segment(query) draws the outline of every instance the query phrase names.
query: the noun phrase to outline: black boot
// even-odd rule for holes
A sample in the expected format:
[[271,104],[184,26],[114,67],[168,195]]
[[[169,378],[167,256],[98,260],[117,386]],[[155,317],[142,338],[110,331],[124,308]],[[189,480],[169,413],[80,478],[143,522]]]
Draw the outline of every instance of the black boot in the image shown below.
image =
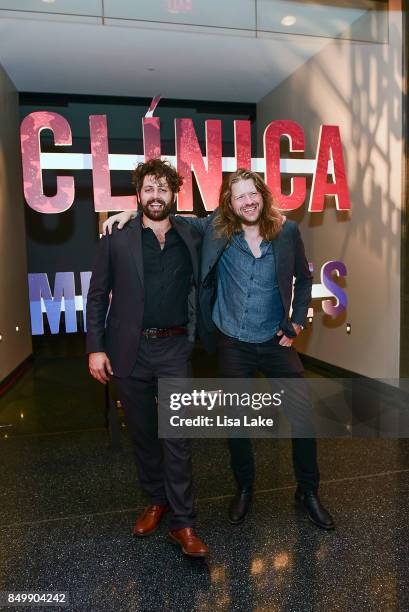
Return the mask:
[[300,507],[307,515],[310,520],[319,527],[326,530],[331,530],[335,528],[335,525],[333,519],[328,511],[324,508],[319,499],[318,493],[312,490],[304,491],[298,486],[295,494],[295,498]]
[[253,488],[248,487],[239,489],[230,504],[228,514],[229,522],[236,525],[243,522],[251,506],[253,493]]

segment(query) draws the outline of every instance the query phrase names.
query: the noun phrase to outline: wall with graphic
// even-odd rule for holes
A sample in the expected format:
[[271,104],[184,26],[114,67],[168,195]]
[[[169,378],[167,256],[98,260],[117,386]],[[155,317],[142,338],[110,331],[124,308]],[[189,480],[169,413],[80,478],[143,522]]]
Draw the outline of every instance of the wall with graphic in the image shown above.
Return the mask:
[[[109,118],[107,114],[91,114],[88,119],[89,153],[75,151],[71,124],[68,118],[55,110],[36,110],[25,115],[21,124],[21,141],[24,193],[28,207],[42,218],[51,216],[60,219],[76,205],[77,180],[73,173],[91,171],[92,208],[97,213],[135,208],[135,196],[126,193],[129,188],[130,172],[137,162],[164,154],[173,162],[185,181],[178,195],[176,209],[179,213],[207,214],[217,208],[219,187],[224,173],[240,167],[250,167],[263,173],[279,208],[286,212],[305,205],[309,214],[315,215],[324,213],[326,195],[332,195],[338,211],[349,211],[350,203],[340,128],[336,125],[321,125],[318,130],[316,151],[312,160],[281,156],[280,141],[287,137],[292,144],[290,153],[303,151],[305,138],[303,127],[292,120],[274,120],[265,125],[262,157],[253,157],[254,124],[250,118],[173,117],[174,129],[173,152],[165,153],[161,135],[169,128],[160,116],[154,115],[161,98],[155,97],[141,118],[142,150],[140,154],[118,152],[109,145]],[[53,285],[48,271],[29,273],[30,309],[33,335],[42,335],[48,330],[52,334],[77,332],[79,328],[85,331],[85,316],[90,270],[83,267],[85,253],[73,235],[77,243],[76,262],[82,268],[73,272],[74,257],[69,257],[63,237],[56,241],[56,254],[72,269],[55,271]],[[334,318],[342,317],[347,307],[347,293],[333,278],[347,275],[344,262],[332,259],[320,263],[319,279],[313,286],[313,300],[319,300],[324,313]],[[121,173],[125,188],[120,195],[113,194],[112,177],[115,171]],[[291,193],[286,195],[280,191],[280,174],[300,175],[290,179]],[[57,173],[51,177],[52,188],[45,188],[44,178],[51,169]],[[49,237],[47,234],[41,250],[48,256]],[[53,137],[48,146],[42,140],[43,132]],[[312,186],[307,199],[307,178],[312,174]],[[73,225],[74,233],[83,222],[79,217]],[[312,320],[315,311],[313,305],[308,316]],[[82,313],[81,326],[78,321],[78,313]],[[64,315],[64,330],[60,326]],[[318,271],[311,261],[311,269]]]

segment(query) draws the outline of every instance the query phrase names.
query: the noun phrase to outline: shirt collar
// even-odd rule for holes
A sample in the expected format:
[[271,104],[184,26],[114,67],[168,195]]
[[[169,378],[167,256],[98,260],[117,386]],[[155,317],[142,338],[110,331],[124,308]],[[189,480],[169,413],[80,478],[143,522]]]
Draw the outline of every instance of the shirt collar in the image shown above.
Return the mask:
[[[232,243],[236,245],[240,249],[244,250],[252,255],[251,251],[246,240],[244,236],[244,230],[240,230],[240,231],[232,235]],[[261,256],[265,255],[271,247],[271,242],[262,239],[261,246],[260,244],[261,250]]]

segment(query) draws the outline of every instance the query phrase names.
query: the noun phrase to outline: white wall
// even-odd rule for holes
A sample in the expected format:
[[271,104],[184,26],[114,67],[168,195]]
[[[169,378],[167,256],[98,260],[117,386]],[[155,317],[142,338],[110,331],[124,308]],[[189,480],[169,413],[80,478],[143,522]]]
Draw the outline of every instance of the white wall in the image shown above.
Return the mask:
[[[402,15],[399,2],[392,1],[389,17],[389,45],[330,41],[325,48],[259,102],[257,109],[258,143],[261,154],[264,127],[273,119],[293,119],[305,129],[307,151],[305,157],[314,158],[320,124],[340,125],[352,205],[352,213],[338,213],[332,203],[323,213],[308,214],[306,207],[289,215],[299,221],[309,261],[313,261],[316,272],[313,282],[318,282],[321,264],[330,259],[340,259],[346,264],[348,272],[345,287],[349,301],[346,317],[332,321],[323,312],[319,302],[314,302],[314,322],[298,341],[299,351],[324,361],[372,377],[399,377],[401,200],[402,142]],[[352,325],[352,335],[346,335],[346,322]]]
[[0,382],[28,357],[32,351],[27,282],[26,246],[24,216],[24,201],[23,197],[19,129],[19,109],[18,94],[13,84],[0,65],[0,234],[0,333],[2,337],[0,344]]

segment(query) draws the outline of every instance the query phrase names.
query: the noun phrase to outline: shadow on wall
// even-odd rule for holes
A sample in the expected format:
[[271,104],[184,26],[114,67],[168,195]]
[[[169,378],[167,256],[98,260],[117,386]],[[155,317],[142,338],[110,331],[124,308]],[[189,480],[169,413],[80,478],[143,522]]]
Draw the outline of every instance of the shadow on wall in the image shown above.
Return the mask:
[[[348,182],[350,189],[354,223],[344,227],[344,241],[338,258],[343,259],[348,251],[351,239],[357,236],[368,251],[389,262],[390,268],[398,274],[400,270],[400,209],[393,200],[393,193],[396,186],[392,184],[394,153],[391,149],[393,139],[401,141],[401,109],[402,89],[397,77],[400,72],[400,48],[396,45],[377,45],[379,52],[375,55],[368,52],[368,45],[353,43],[349,49],[350,67],[346,78],[350,79],[351,99],[345,98],[329,70],[316,58],[312,59],[314,72],[319,73],[327,88],[326,96],[338,108],[346,110],[351,116],[349,140],[352,147],[359,151],[359,161],[348,173]],[[292,212],[290,216],[300,223],[307,213],[309,228],[323,225],[326,215],[336,215],[337,222],[350,221],[350,212],[336,211],[334,197],[327,197],[324,213],[309,215],[305,206]],[[297,101],[305,100],[305,92],[311,90],[310,72],[303,67],[295,80],[290,77],[291,95]],[[305,126],[306,144],[315,143],[317,139],[316,129],[323,121],[312,105],[308,109],[309,122]],[[401,34],[394,25],[390,24],[390,40],[400,40]],[[344,53],[345,43],[340,43],[340,53]],[[307,156],[314,157],[316,152],[311,149]],[[311,185],[310,179],[307,183],[308,192]],[[349,152],[344,150],[345,159]],[[387,176],[386,183],[381,180]]]
[[[347,109],[351,117],[350,144],[360,152],[360,159],[353,171],[348,173],[348,181],[352,199],[351,203],[355,223],[347,225],[340,259],[345,258],[351,238],[358,235],[360,242],[382,259],[386,258],[399,274],[400,251],[399,240],[399,220],[401,212],[391,197],[393,190],[391,182],[393,155],[391,148],[391,139],[399,141],[401,137],[401,109],[402,89],[396,77],[400,69],[400,50],[395,46],[378,45],[382,52],[373,57],[367,51],[367,45],[354,45],[350,58],[349,76],[351,80],[350,89],[352,96],[351,102],[343,97],[339,87],[335,84],[331,74],[325,70],[321,63],[315,62],[314,69],[320,71],[323,79],[331,90],[329,97],[336,98],[336,103],[341,108]],[[315,126],[320,124],[321,119],[310,107],[309,112],[313,119],[305,129],[307,142],[316,142]],[[325,212],[319,215],[309,215],[309,226],[313,227],[324,222],[324,214],[332,214],[335,206],[333,197],[328,199]],[[348,212],[336,211],[337,222],[347,221],[350,217]],[[308,89],[307,75],[305,72],[305,81],[296,83],[299,93]],[[392,24],[390,30],[390,40],[400,40],[400,34]],[[380,177],[389,177],[386,184],[380,182]],[[379,219],[380,223],[370,223],[374,219]],[[388,111],[385,117],[385,105]]]

